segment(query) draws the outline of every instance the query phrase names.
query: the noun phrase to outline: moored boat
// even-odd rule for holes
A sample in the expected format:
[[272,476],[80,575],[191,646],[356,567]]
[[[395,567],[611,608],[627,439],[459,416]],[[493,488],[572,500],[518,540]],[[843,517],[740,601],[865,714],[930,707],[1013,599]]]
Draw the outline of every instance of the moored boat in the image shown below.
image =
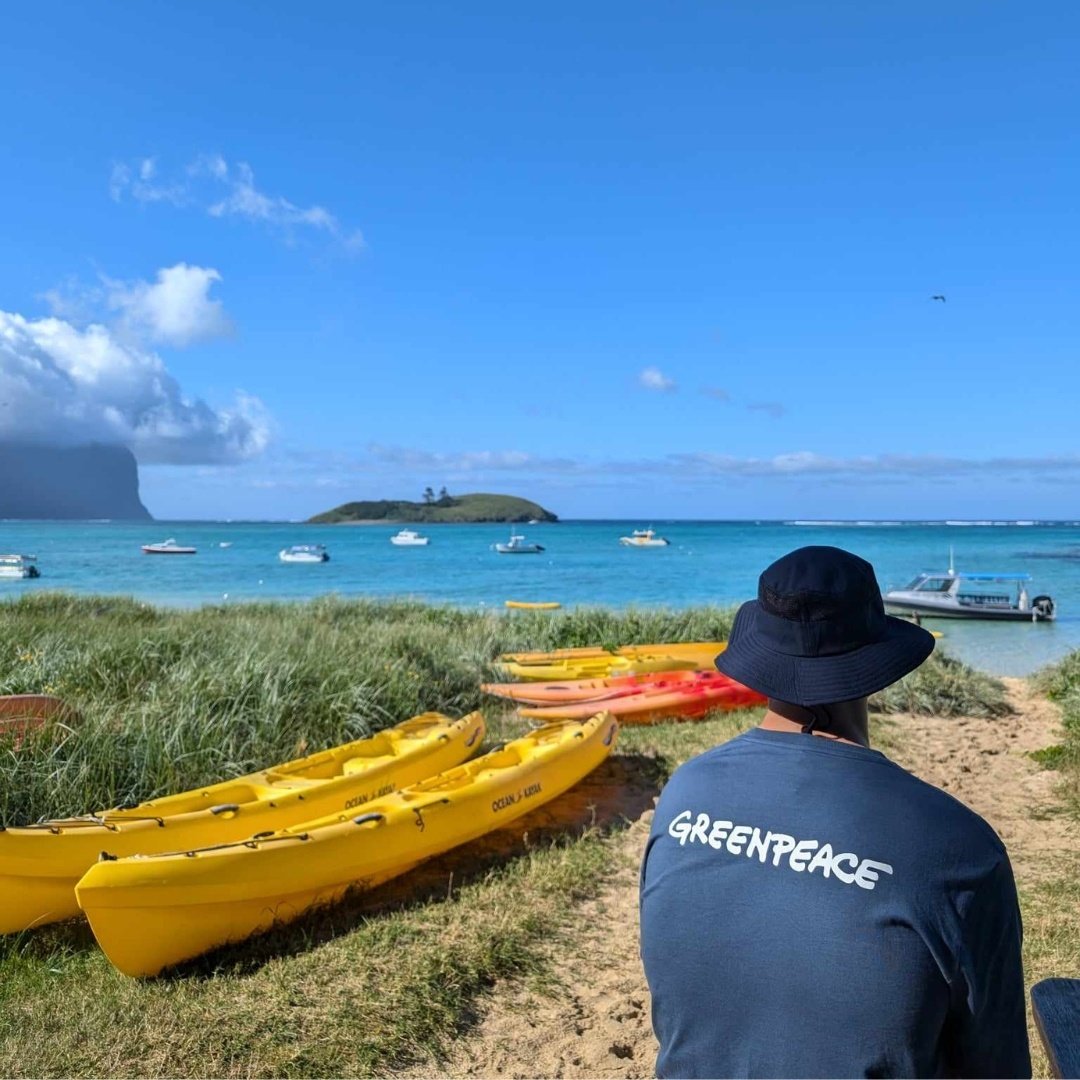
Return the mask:
[[2,554],[0,558],[0,578],[8,578],[19,579],[36,578],[40,576],[40,572],[36,564],[36,556],[20,554]]
[[494,548],[500,554],[538,554],[544,552],[545,548],[539,544],[527,542],[525,536],[512,533],[508,543],[495,543]]
[[643,530],[634,530],[630,536],[624,536],[619,539],[620,544],[624,546],[643,548],[662,547],[669,546],[670,541],[663,537],[657,536],[652,528]]
[[932,618],[958,618],[992,621],[1019,621],[1036,622],[1053,621],[1056,613],[1055,603],[1049,595],[1029,596],[1026,585],[1032,578],[1024,573],[969,573],[956,571],[951,568],[946,572],[922,572],[904,588],[886,591],[883,598],[886,609],[893,614]]
[[390,538],[391,545],[400,546],[427,546],[429,543],[429,538],[420,534],[414,530],[404,529],[399,532]]
[[291,563],[323,563],[329,561],[330,557],[324,546],[320,544],[307,544],[305,545],[293,545],[279,552],[279,558],[282,562]]
[[105,848],[115,855],[169,851],[241,840],[268,829],[278,829],[322,815],[351,808],[463,762],[478,749],[484,733],[483,717],[475,712],[458,721],[429,712],[370,737],[228,781],[129,807],[100,811],[82,817],[58,819],[0,831],[0,933],[12,933],[79,914],[74,886]]
[[150,555],[195,555],[197,551],[196,547],[177,544],[176,539],[170,538],[162,542],[142,545],[142,553]]
[[145,977],[220,945],[237,941],[294,918],[316,904],[337,900],[351,887],[368,888],[399,875],[419,863],[487,833],[550,801],[584,778],[610,754],[618,729],[618,723],[605,713],[581,723],[549,725],[453,769],[371,802],[277,832],[256,834],[243,842],[165,854],[116,859],[106,855],[85,873],[75,892],[105,955],[122,973]]

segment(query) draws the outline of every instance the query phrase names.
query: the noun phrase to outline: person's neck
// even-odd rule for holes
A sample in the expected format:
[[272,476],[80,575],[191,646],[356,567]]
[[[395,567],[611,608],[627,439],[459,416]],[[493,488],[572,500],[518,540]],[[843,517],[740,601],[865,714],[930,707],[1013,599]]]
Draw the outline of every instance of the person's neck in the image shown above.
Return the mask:
[[769,698],[767,711],[760,725],[761,729],[799,734],[807,730],[813,735],[866,747],[870,747],[867,699],[862,699],[820,706],[811,709]]

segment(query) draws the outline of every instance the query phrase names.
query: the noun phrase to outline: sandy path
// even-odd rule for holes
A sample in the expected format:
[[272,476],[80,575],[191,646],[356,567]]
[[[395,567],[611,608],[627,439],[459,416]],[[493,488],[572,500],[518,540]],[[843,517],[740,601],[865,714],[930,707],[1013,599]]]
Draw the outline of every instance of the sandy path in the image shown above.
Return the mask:
[[[638,957],[637,862],[648,831],[652,808],[643,806],[630,828],[611,842],[619,844],[622,868],[599,898],[583,906],[578,923],[583,929],[553,947],[553,961],[561,982],[554,992],[538,992],[515,982],[497,987],[482,1010],[478,1024],[457,1043],[450,1060],[431,1064],[415,1075],[527,1077],[652,1077],[657,1047],[649,1023],[649,997]],[[1055,812],[1055,774],[1038,767],[1025,753],[1060,741],[1060,720],[1055,706],[1031,692],[1025,680],[1007,679],[1006,684],[1017,716],[1000,720],[893,717],[884,723],[888,753],[911,771],[957,796],[990,821],[1008,845],[1020,886],[1034,883],[1053,870],[1055,854],[1078,850],[1077,823]]]

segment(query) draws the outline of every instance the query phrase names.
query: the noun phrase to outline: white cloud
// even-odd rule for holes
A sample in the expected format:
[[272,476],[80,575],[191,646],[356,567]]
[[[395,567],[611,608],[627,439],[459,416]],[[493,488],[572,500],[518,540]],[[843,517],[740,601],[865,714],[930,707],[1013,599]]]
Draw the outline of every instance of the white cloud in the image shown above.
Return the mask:
[[189,200],[186,185],[179,183],[156,183],[157,169],[155,158],[143,158],[136,162],[134,168],[127,163],[119,162],[113,164],[109,180],[109,193],[114,202],[121,202],[127,193],[136,201],[144,204],[167,203],[181,207]]
[[209,296],[210,289],[223,279],[216,269],[192,266],[182,262],[171,267],[158,269],[155,283],[137,281],[132,283],[108,282],[107,306],[119,313],[125,327],[152,342],[183,347],[196,341],[227,335],[232,331],[232,325],[225,313],[222,302]]
[[169,202],[175,205],[196,205],[214,218],[234,217],[265,224],[291,237],[300,228],[324,233],[350,251],[360,250],[365,244],[360,230],[348,228],[330,211],[317,204],[305,207],[296,204],[283,196],[268,194],[257,187],[251,166],[245,162],[230,163],[220,154],[201,154],[186,167],[181,178],[170,182],[157,182],[158,171],[156,158],[142,158],[134,169],[127,163],[115,163],[110,176],[109,191],[114,201],[121,202],[126,194],[141,203]]
[[640,385],[646,389],[655,392],[670,392],[676,390],[676,384],[674,380],[668,377],[656,367],[650,366],[641,371],[638,378]]
[[222,464],[246,460],[260,454],[269,442],[270,426],[266,410],[256,398],[239,392],[231,406],[215,409],[202,400],[186,398],[158,355],[120,339],[109,328],[96,323],[81,329],[58,317],[33,320],[0,310],[0,438],[51,444],[78,444],[91,441],[122,444],[130,447],[142,464]]
[[382,465],[439,470],[451,474],[490,471],[494,472],[515,471],[559,472],[572,471],[579,467],[572,459],[540,458],[527,452],[516,450],[500,450],[465,451],[448,454],[373,443],[366,448],[372,460]]

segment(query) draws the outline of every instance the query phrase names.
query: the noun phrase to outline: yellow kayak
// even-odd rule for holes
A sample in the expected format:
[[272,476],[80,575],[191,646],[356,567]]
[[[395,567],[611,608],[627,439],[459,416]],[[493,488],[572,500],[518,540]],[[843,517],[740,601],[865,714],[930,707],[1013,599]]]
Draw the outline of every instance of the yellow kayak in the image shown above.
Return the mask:
[[479,748],[486,727],[478,711],[456,721],[436,713],[423,714],[373,736],[216,785],[150,801],[139,805],[0,831],[0,933],[9,933],[78,915],[75,885],[104,849],[118,855],[159,852],[230,842],[335,812],[345,811],[463,762]]
[[565,660],[602,659],[614,656],[631,657],[637,654],[660,654],[676,657],[689,657],[697,660],[702,654],[713,658],[726,648],[726,641],[708,642],[634,644],[618,647],[613,650],[600,646],[590,646],[541,651],[510,652],[501,655],[500,660],[504,662],[531,663],[552,663]]
[[510,609],[529,610],[555,610],[561,607],[561,602],[529,602],[525,601],[505,600],[505,606]]
[[614,743],[619,724],[606,714],[582,722],[546,726],[466,764],[360,807],[360,813],[344,812],[271,834],[259,834],[244,842],[197,850],[114,860],[108,855],[88,870],[75,890],[104,954],[120,971],[132,976],[151,976],[171,965],[294,918],[313,905],[338,899],[351,886],[370,887],[404,872],[422,861],[479,837],[540,806],[572,787],[605,759]]
[[497,666],[505,679],[521,681],[556,681],[590,679],[679,670],[712,670],[716,656],[726,648],[725,641],[666,646],[629,646],[612,653],[601,650],[563,657],[553,653],[551,659],[539,659],[544,654],[534,654],[538,659],[505,660]]

